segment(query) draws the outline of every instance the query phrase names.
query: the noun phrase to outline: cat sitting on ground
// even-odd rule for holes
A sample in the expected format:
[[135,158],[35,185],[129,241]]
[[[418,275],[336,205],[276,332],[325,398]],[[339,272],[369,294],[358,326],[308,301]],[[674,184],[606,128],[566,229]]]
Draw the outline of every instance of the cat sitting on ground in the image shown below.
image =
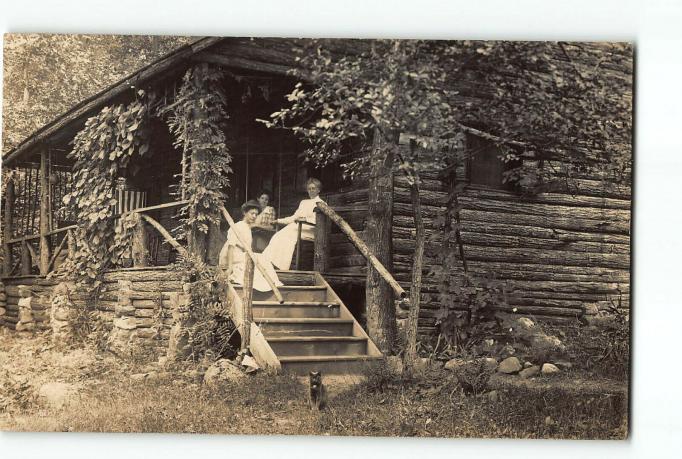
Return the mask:
[[322,380],[322,375],[320,371],[311,371],[309,375],[309,401],[311,409],[321,410],[327,405],[327,392]]

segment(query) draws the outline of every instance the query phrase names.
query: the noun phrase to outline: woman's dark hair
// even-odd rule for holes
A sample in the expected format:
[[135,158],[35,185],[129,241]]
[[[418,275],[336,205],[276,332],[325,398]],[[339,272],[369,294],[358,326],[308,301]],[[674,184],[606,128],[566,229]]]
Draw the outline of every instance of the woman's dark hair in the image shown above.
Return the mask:
[[249,210],[253,209],[257,209],[259,213],[261,212],[261,208],[258,202],[254,200],[248,200],[248,201],[243,204],[242,204],[241,208],[242,214],[246,214]]
[[256,198],[260,198],[263,194],[266,194],[270,200],[273,196],[270,190],[266,189],[262,189],[257,195]]

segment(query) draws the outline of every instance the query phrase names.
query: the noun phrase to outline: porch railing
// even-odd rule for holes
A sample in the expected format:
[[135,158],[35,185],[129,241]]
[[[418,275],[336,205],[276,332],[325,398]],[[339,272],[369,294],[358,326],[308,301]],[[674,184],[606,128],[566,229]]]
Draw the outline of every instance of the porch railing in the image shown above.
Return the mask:
[[403,301],[407,298],[407,294],[391,274],[376,257],[367,245],[350,226],[334,209],[324,202],[317,202],[316,215],[316,226],[314,261],[314,270],[324,273],[328,271],[328,264],[330,248],[329,244],[331,224],[332,222],[339,227],[349,240],[358,250],[368,262],[390,286],[400,300]]

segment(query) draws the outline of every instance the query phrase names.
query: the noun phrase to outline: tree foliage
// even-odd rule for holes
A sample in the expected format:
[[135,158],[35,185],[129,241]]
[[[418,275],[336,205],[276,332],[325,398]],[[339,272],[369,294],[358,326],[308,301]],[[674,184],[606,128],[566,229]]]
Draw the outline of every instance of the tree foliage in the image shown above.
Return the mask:
[[184,216],[184,234],[208,233],[209,224],[220,224],[220,216],[217,211],[223,204],[226,197],[224,191],[229,185],[229,176],[232,172],[231,166],[232,158],[225,142],[225,135],[221,127],[228,118],[225,108],[226,101],[221,82],[224,76],[221,71],[206,64],[200,64],[188,70],[184,76],[182,85],[173,103],[159,109],[159,116],[167,116],[167,122],[170,130],[175,136],[174,145],[183,151],[182,164],[183,171],[178,194],[190,202],[181,210]]
[[[73,141],[73,149],[68,156],[75,160],[73,176],[74,189],[63,198],[64,203],[80,222],[76,236],[76,250],[73,259],[63,266],[64,273],[70,271],[80,279],[95,282],[105,269],[115,265],[130,254],[130,242],[135,222],[128,216],[116,222],[114,189],[117,177],[135,154],[144,155],[149,150],[148,137],[145,126],[147,110],[142,100],[136,100],[125,106],[105,107],[96,115],[87,120],[84,129],[77,134]],[[141,98],[145,94],[140,90],[138,94]]]
[[30,134],[76,104],[176,48],[192,41],[191,37],[156,36],[88,35],[25,34],[5,34],[4,39],[3,135],[3,153],[15,147]]
[[[368,42],[365,51],[333,53],[335,44],[316,40],[298,59],[309,84],[299,83],[287,98],[290,103],[265,121],[268,126],[291,129],[308,143],[307,157],[319,166],[339,161],[350,176],[368,172],[372,133],[379,132],[395,155],[395,168],[405,173],[413,187],[413,209],[419,209],[418,191],[420,170],[456,168],[471,155],[465,144],[466,135],[475,135],[495,144],[500,158],[510,164],[504,178],[526,192],[539,193],[560,180],[569,185],[571,177],[587,173],[598,174],[610,180],[628,180],[631,166],[632,94],[631,62],[633,49],[628,44],[577,44],[546,42],[452,42],[381,40]],[[454,292],[466,293],[483,285],[479,279],[452,279],[448,263],[464,261],[460,240],[459,255],[455,244],[450,243],[443,253],[442,280],[444,301],[449,304]],[[457,199],[451,199],[448,220],[443,222],[444,232],[458,240]],[[488,296],[470,295],[475,312],[487,312],[496,290]],[[408,134],[410,148],[400,147],[400,134]],[[414,256],[413,276],[420,267],[421,252]],[[456,184],[453,191],[455,195],[463,190],[463,184]]]

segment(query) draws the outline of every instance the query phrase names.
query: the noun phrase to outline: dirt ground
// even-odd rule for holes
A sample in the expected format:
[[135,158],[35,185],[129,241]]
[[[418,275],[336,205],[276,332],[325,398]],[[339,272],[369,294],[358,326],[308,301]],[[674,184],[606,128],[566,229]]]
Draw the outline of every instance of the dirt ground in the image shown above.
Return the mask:
[[[261,374],[251,375],[211,387],[202,382],[202,368],[196,364],[179,364],[163,367],[141,361],[123,360],[109,353],[100,353],[88,347],[58,349],[51,345],[48,335],[25,336],[0,328],[0,430],[21,431],[170,432],[245,434],[333,435],[513,438],[598,438],[621,439],[627,437],[627,398],[622,387],[604,386],[566,374],[553,382],[543,379],[519,385],[511,379],[493,378],[490,392],[476,396],[463,394],[452,374],[442,369],[426,371],[416,379],[408,381],[389,375],[371,375],[367,378],[325,378],[330,394],[328,407],[321,412],[310,410],[305,379]],[[566,392],[557,387],[573,388]]]

